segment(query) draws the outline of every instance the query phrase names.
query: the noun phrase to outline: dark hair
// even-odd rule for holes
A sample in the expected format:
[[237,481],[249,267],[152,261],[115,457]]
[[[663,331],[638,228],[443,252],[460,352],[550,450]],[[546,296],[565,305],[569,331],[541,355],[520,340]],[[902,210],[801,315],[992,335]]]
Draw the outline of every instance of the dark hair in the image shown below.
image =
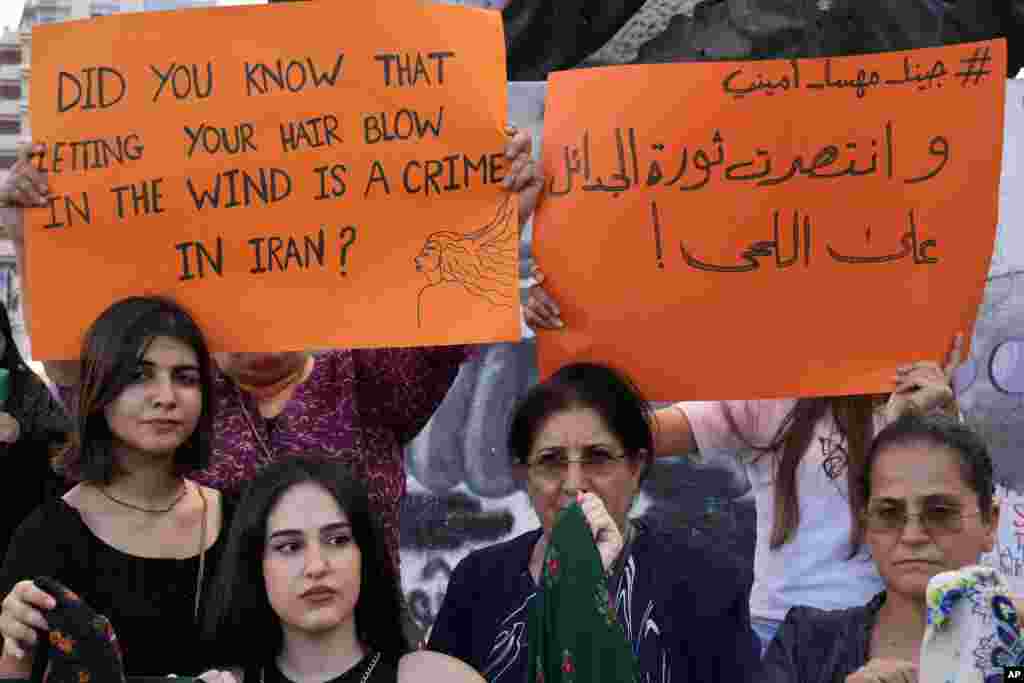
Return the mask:
[[5,350],[0,358],[0,366],[8,370],[10,374],[9,396],[19,396],[21,387],[19,383],[22,373],[31,371],[21,354],[14,338],[13,329],[6,306],[0,305],[0,332],[6,340]]
[[592,409],[600,416],[607,427],[624,445],[627,457],[635,461],[645,451],[645,465],[642,476],[646,475],[653,454],[652,413],[650,406],[627,376],[607,366],[590,363],[575,363],[563,367],[547,380],[534,386],[516,407],[510,424],[507,446],[514,463],[526,463],[535,438],[550,416],[580,407]]
[[156,337],[170,337],[187,345],[196,353],[202,389],[202,406],[197,426],[191,436],[177,449],[174,459],[176,468],[181,474],[205,467],[210,453],[212,437],[212,372],[210,356],[203,334],[188,312],[171,300],[159,297],[130,297],[114,303],[97,318],[85,334],[80,359],[80,380],[74,419],[76,428],[71,437],[71,442],[58,456],[59,466],[74,480],[108,483],[116,472],[112,450],[113,438],[104,412],[133,380],[140,360]]
[[774,519],[770,542],[771,549],[777,549],[793,539],[800,522],[800,510],[798,497],[797,472],[800,462],[810,447],[817,423],[830,411],[835,422],[839,437],[846,445],[846,468],[852,524],[850,538],[850,558],[856,556],[860,548],[862,532],[859,512],[862,506],[858,483],[874,431],[874,410],[883,395],[855,395],[798,399],[779,427],[769,444],[752,444],[739,427],[731,411],[727,407],[725,414],[732,430],[750,448],[760,453],[757,458],[769,455],[773,458],[776,469],[774,480]]
[[219,644],[224,665],[259,665],[265,660],[253,661],[254,657],[272,657],[280,652],[282,645],[280,622],[269,601],[264,581],[263,564],[269,515],[280,498],[295,485],[311,482],[320,485],[336,500],[350,522],[354,539],[361,553],[360,595],[355,608],[356,635],[363,645],[395,661],[411,649],[403,629],[404,610],[397,565],[388,550],[383,531],[370,511],[368,496],[363,483],[355,478],[347,466],[320,453],[309,453],[266,465],[246,487],[232,522],[224,554],[212,585],[212,599],[206,614],[206,637]]
[[[38,378],[22,356],[15,339],[12,325],[6,306],[0,304],[0,331],[6,342],[5,348],[0,358],[0,367],[9,371],[8,399],[3,410],[14,415],[21,423],[23,437],[34,421],[36,428],[40,426],[31,406],[25,402],[33,384],[42,384],[42,380]],[[52,443],[65,443],[67,439],[67,432],[70,428],[70,422],[62,410],[54,415],[55,421],[46,428],[47,435]]]
[[962,479],[977,496],[979,510],[985,522],[990,522],[993,508],[994,482],[993,463],[984,440],[973,429],[951,417],[940,413],[932,413],[925,415],[909,414],[901,417],[880,431],[873,441],[865,464],[861,489],[865,505],[871,494],[871,473],[880,453],[891,447],[924,446],[948,449],[958,457]]

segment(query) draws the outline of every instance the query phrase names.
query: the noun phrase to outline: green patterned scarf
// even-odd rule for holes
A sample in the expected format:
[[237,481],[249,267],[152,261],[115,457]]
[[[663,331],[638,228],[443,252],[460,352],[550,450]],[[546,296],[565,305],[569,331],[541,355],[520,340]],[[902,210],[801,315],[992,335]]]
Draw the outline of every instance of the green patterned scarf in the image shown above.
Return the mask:
[[626,683],[639,680],[637,663],[621,626],[618,622],[599,555],[589,526],[578,503],[573,503],[559,513],[546,550],[541,575],[540,590],[530,604],[528,622],[529,683]]

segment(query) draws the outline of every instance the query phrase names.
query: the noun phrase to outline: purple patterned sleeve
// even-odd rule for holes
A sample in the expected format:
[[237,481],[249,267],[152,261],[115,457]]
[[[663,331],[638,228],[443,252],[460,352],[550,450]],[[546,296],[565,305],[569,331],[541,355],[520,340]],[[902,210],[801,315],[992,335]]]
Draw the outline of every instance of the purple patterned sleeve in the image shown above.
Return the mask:
[[75,387],[67,385],[54,384],[58,398],[71,418],[74,419],[77,400],[76,399],[77,395],[75,391]]
[[363,418],[387,428],[393,432],[399,444],[404,445],[413,439],[426,424],[444,398],[457,375],[460,364],[474,353],[466,345],[416,348],[386,348],[354,351],[355,356],[358,402]]

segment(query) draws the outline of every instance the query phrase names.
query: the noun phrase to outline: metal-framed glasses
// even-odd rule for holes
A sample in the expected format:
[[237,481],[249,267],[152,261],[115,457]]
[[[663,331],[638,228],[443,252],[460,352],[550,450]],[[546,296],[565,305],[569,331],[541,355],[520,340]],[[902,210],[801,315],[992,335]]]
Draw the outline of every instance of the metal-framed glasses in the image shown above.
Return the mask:
[[862,516],[869,530],[879,533],[902,533],[911,518],[917,518],[925,532],[932,536],[957,534],[964,529],[964,520],[981,514],[980,510],[965,513],[961,507],[949,505],[927,505],[918,513],[908,513],[904,506],[882,505],[875,507],[869,507]]
[[543,453],[525,464],[528,471],[531,475],[546,479],[556,479],[564,477],[570,463],[577,463],[588,473],[596,476],[600,476],[610,473],[618,464],[627,458],[626,454],[600,449],[594,449],[578,455],[571,454],[564,451],[554,451]]

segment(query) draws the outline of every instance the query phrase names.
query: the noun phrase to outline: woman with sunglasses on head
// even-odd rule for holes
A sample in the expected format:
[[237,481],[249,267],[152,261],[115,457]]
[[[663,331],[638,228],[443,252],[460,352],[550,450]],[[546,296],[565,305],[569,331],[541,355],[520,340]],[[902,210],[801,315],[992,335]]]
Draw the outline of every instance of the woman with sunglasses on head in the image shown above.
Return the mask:
[[461,662],[437,653],[413,652],[402,630],[402,598],[399,578],[377,519],[372,514],[364,485],[343,465],[318,454],[306,454],[266,466],[246,488],[231,529],[223,563],[217,576],[206,627],[208,640],[217,643],[220,669],[202,676],[211,683],[239,681],[250,683],[401,683],[416,681],[442,681],[458,683],[484,683],[480,677]]
[[[76,427],[61,459],[64,471],[78,483],[62,497],[39,506],[17,529],[0,572],[0,595],[4,595],[0,623],[5,648],[0,663],[0,678],[29,675],[34,657],[54,641],[36,631],[50,631],[46,613],[57,605],[54,596],[38,588],[31,579],[50,576],[77,594],[90,607],[110,620],[119,640],[128,675],[196,674],[205,669],[209,652],[198,636],[203,598],[220,555],[233,507],[222,495],[193,481],[189,474],[204,466],[211,450],[211,364],[204,337],[188,313],[168,299],[135,297],[116,302],[100,315],[85,334],[80,363],[82,382],[74,412]],[[173,633],[173,642],[160,636]]]
[[639,667],[640,679],[668,683],[752,680],[756,661],[754,635],[750,628],[747,601],[749,575],[728,556],[682,530],[658,528],[653,521],[628,518],[641,482],[650,468],[653,448],[649,406],[625,377],[605,366],[583,363],[566,366],[531,390],[513,413],[508,438],[509,449],[542,527],[500,544],[470,553],[454,570],[427,647],[458,657],[479,671],[492,683],[520,683],[527,678],[529,630],[528,613],[540,599],[543,571],[553,571],[545,556],[561,513],[577,501],[593,535],[611,599],[607,616],[620,624]]
[[930,579],[940,573],[977,564],[982,553],[991,552],[998,528],[999,509],[993,498],[993,466],[985,444],[976,433],[948,416],[936,414],[925,416],[904,416],[881,431],[868,452],[862,485],[864,537],[883,582],[883,590],[863,606],[840,610],[795,607],[791,609],[765,656],[761,680],[767,683],[901,683],[917,681],[927,617],[926,592]]

